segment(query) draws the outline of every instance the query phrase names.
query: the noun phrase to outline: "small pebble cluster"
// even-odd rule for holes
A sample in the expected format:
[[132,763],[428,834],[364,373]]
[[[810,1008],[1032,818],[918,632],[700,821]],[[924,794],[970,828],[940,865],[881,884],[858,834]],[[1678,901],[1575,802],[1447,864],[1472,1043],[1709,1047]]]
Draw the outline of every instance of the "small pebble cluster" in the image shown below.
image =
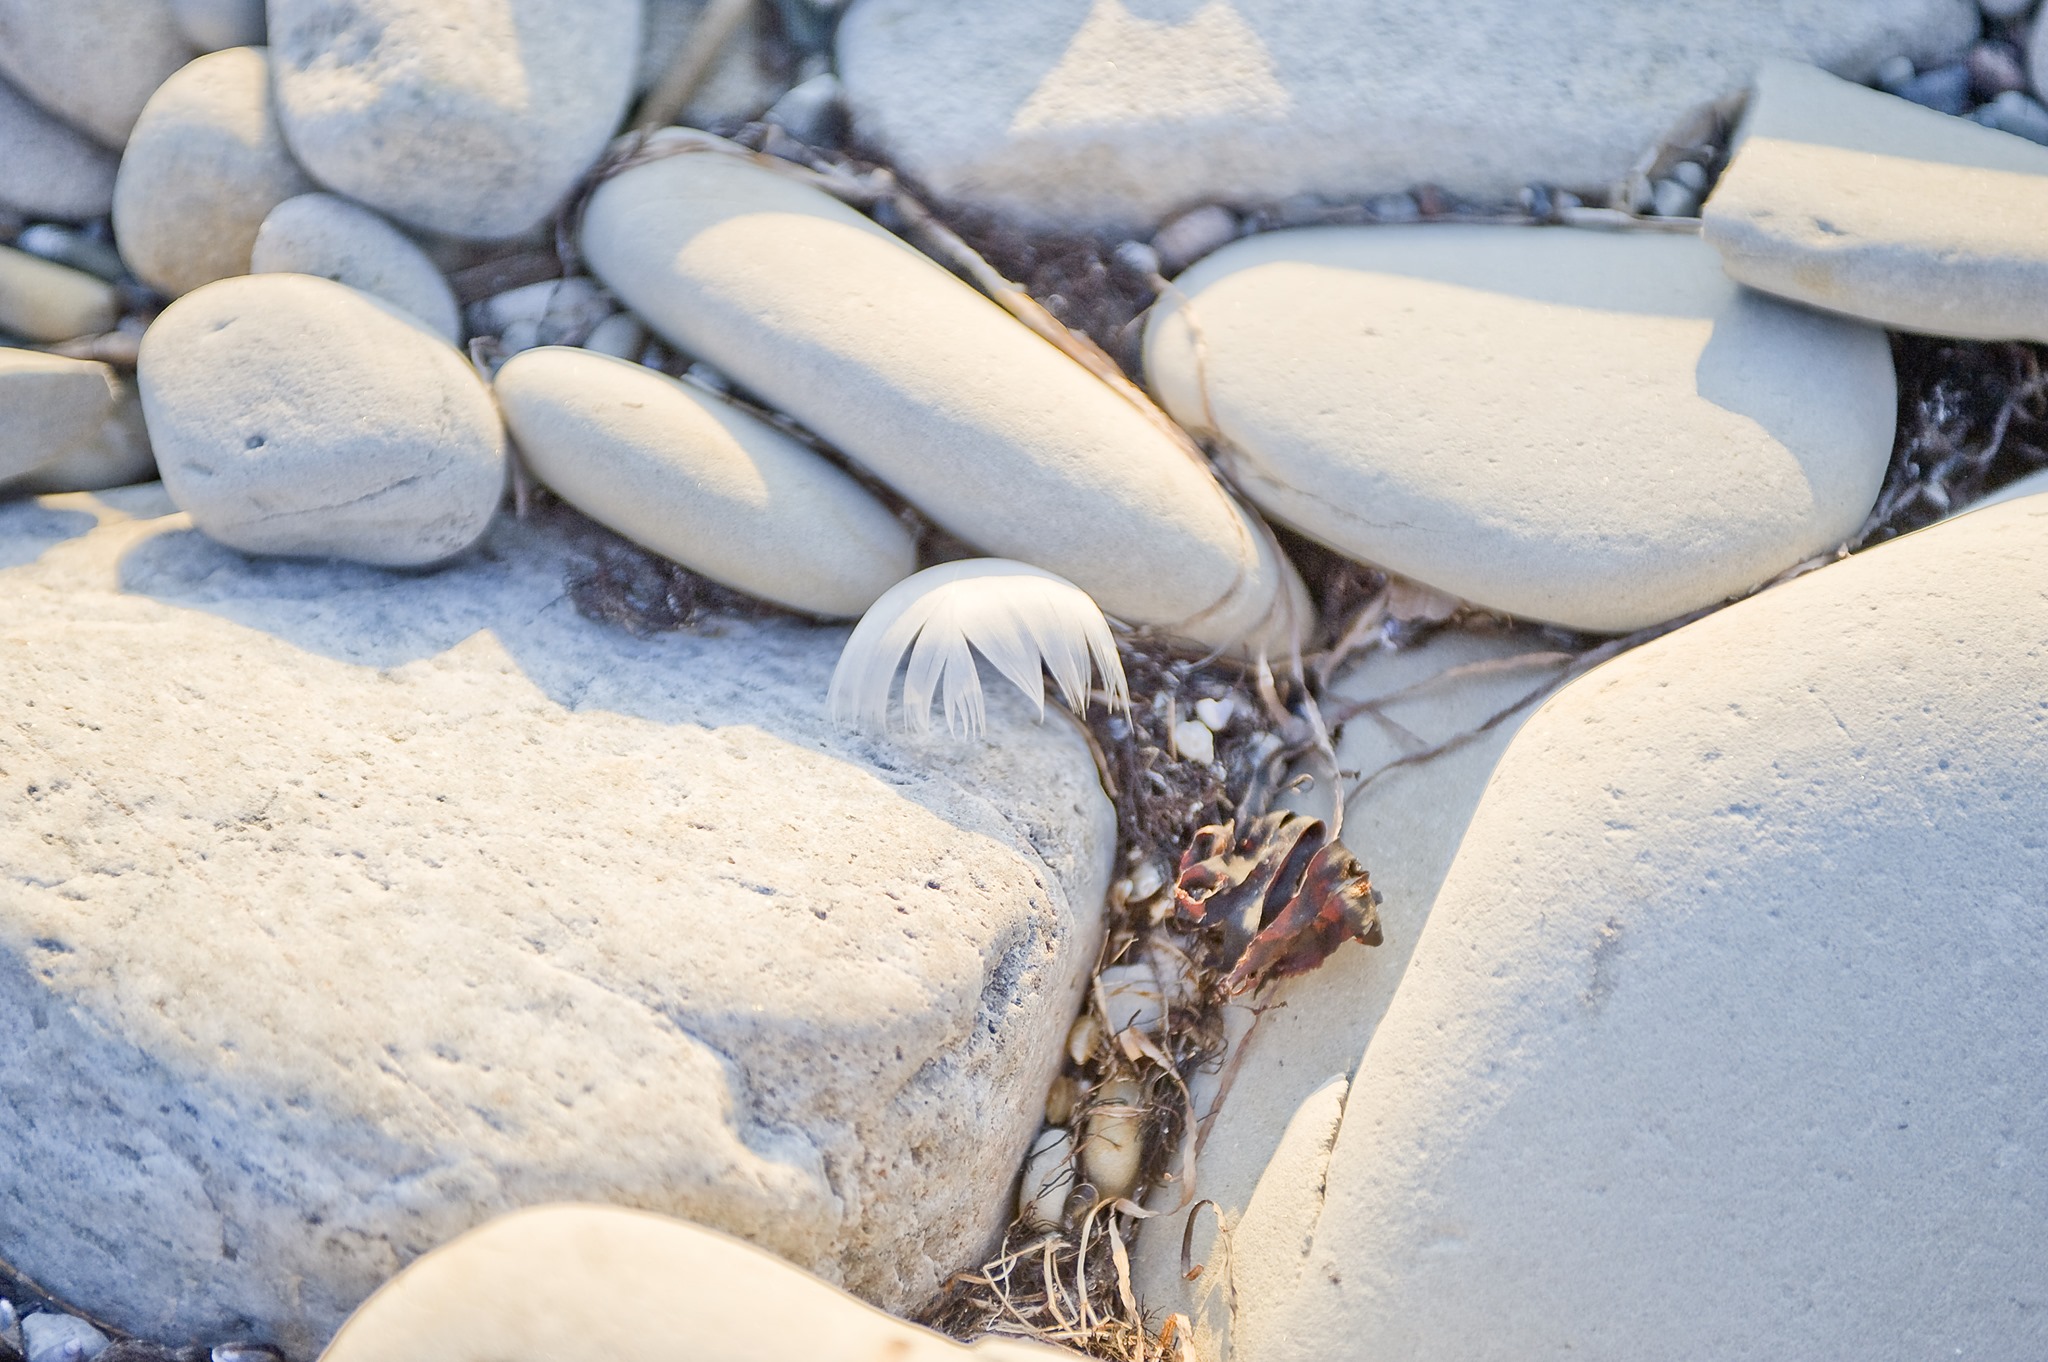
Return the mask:
[[[281,1350],[369,1362],[417,1349],[499,1362],[660,1337],[672,1305],[610,1289],[602,1263],[631,1249],[696,1274],[716,1357],[751,1355],[712,1280],[805,1338],[867,1329],[882,1347],[957,1351],[705,1229],[590,1207],[490,1217],[541,1199],[677,1208],[894,1310],[1130,1357],[1333,1355],[1368,1335],[1391,1356],[1520,1356],[1556,1337],[1660,1356],[1680,1325],[1629,1312],[1600,1261],[1689,1262],[1657,1225],[1790,1218],[1715,1249],[1754,1294],[1866,1260],[1823,1306],[1703,1314],[1700,1336],[1794,1353],[1843,1319],[1890,1319],[1900,1265],[1803,1179],[1802,1092],[1866,1197],[2028,1205],[2044,1186],[1977,1138],[2043,1108],[2031,1077],[1990,1085],[1932,1062],[1951,1010],[1984,1056],[2032,1054],[2039,1008],[1958,1005],[1967,983],[2018,1000],[2038,981],[2039,846],[2005,825],[2039,742],[2039,600],[1970,575],[2048,555],[2048,502],[2024,496],[1844,563],[1851,551],[2038,466],[2048,324],[2048,12],[2011,0],[1876,0],[1790,34],[1721,0],[1652,21],[1576,0],[1551,82],[1493,69],[1535,23],[1516,5],[1411,57],[1430,97],[1362,63],[1413,39],[1388,5],[1208,6],[1176,19],[924,0],[355,0],[0,0],[0,493],[0,567],[21,589],[22,812],[0,863],[28,897],[0,917],[1,1053],[85,1054],[121,1070],[117,1101],[43,1088],[5,1057],[0,1201],[38,1204],[27,1170],[75,1143],[120,1151],[220,1232],[120,1223],[140,1197],[66,1185],[61,1209],[0,1228],[0,1257],[112,1322],[106,1329],[24,1290],[0,1301],[0,1362],[279,1362]],[[946,758],[789,717],[852,621],[925,565],[979,553],[1058,573],[1162,658],[1132,713]],[[1224,1009],[1166,932],[1177,856],[1196,822],[1272,808],[1340,824],[1388,894],[1387,948]],[[220,981],[179,953],[120,955],[125,914],[220,910],[207,881],[285,798],[328,852],[271,846],[246,882],[269,916],[219,951],[353,961],[377,1019],[279,992],[259,1023],[149,1022]],[[161,689],[190,696],[266,656],[282,667],[217,716],[242,765],[185,775],[105,756],[51,678],[151,672],[121,651],[143,631],[193,641]],[[1834,1083],[1870,1019],[1832,980],[1919,954],[1881,932],[1849,948],[1828,928],[1859,865],[1901,874],[1928,857],[1964,888],[1916,890],[1961,924],[1920,975],[1882,974],[1921,1032],[1866,1109]],[[437,904],[443,856],[410,832],[425,818],[478,844],[463,863],[497,928],[402,919],[439,975],[371,977],[360,918],[290,896],[342,867]],[[750,816],[518,832],[537,779],[516,754],[452,755],[503,728],[534,748]],[[658,611],[594,595],[579,545],[699,584],[736,633],[682,644],[555,620],[554,600],[637,633]],[[589,884],[786,912],[781,959],[741,910],[694,926],[715,969],[676,986],[663,935],[552,883]],[[2030,1327],[1992,1304],[2042,1223],[1988,1217],[1937,1332],[1998,1352]],[[1810,973],[1801,1034],[1730,1076],[1778,964],[1728,961],[1695,898]],[[564,1292],[611,1302],[596,1332],[522,1314],[506,1265],[570,1241]],[[1906,358],[2005,356],[1990,415],[1941,410]],[[61,1233],[89,1203],[102,1240],[157,1266],[218,1237],[223,1285],[144,1279]],[[1932,833],[1942,797],[1998,833],[1999,854],[1961,863]],[[1511,129],[1445,113],[1491,79],[1527,95]],[[576,1056],[536,1016],[477,981],[531,968]],[[297,703],[319,714],[322,752],[286,779],[282,718]],[[1534,1146],[1615,1174],[1594,1189],[1517,1161]],[[580,1100],[633,1139],[549,1127]],[[1670,66],[1664,23],[1706,27],[1691,66]],[[1458,1132],[1427,1176],[1403,1162],[1439,1128]],[[1554,1274],[1526,1225],[1571,1227]],[[1321,11],[1355,39],[1292,50]],[[138,865],[189,867],[131,902]],[[158,1073],[186,1073],[194,1105],[159,1099]],[[818,792],[785,819],[759,788]],[[322,769],[360,783],[331,817]],[[646,1064],[598,1074],[593,1043]]]

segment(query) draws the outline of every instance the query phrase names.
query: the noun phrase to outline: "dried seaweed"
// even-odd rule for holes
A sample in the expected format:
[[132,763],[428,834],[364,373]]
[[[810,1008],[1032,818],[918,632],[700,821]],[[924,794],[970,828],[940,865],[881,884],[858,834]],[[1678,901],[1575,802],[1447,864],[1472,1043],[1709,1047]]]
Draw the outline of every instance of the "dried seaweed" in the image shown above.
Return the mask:
[[2045,347],[2028,343],[1968,341],[1897,334],[1891,339],[1899,386],[1899,410],[1894,451],[1878,501],[1849,549],[1865,548],[1929,524],[2028,473],[2048,465],[2048,369],[2044,369]]

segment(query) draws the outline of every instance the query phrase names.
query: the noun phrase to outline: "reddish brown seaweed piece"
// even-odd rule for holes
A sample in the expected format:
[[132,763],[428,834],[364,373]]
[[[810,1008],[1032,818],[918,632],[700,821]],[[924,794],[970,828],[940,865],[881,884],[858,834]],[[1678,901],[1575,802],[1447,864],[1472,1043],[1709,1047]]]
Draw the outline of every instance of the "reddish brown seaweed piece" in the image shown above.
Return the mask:
[[1317,851],[1300,883],[1299,890],[1249,944],[1224,982],[1224,992],[1234,997],[1270,980],[1298,975],[1314,970],[1348,939],[1376,947],[1384,939],[1375,908],[1380,897],[1370,884],[1369,874],[1342,843],[1332,840]]

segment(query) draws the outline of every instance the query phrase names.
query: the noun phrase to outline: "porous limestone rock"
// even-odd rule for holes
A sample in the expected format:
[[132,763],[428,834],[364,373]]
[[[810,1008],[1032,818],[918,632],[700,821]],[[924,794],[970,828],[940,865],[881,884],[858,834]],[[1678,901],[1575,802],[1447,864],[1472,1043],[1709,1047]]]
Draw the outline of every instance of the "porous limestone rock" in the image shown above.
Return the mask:
[[[502,1216],[422,1259],[371,1298],[322,1355],[322,1362],[414,1362],[427,1355],[441,1362],[551,1362],[566,1357],[600,1356],[615,1362],[812,1362],[821,1357],[888,1359],[892,1362],[1053,1362],[1078,1356],[1061,1350],[996,1338],[968,1347],[886,1315],[744,1243],[685,1222],[610,1207],[555,1205]],[[531,1289],[536,1275],[550,1283],[545,1294]]]
[[2048,1166],[2024,1153],[2048,1145],[2048,841],[2041,836],[2040,773],[2048,758],[2048,497],[1974,511],[1800,578],[1619,657],[1564,689],[1517,732],[1478,806],[1398,989],[1352,1080],[1297,1287],[1272,1313],[1258,1362],[1350,1356],[1502,1362],[1888,1355],[2027,1357],[2048,1344]]
[[608,180],[592,195],[581,240],[590,268],[664,337],[794,417],[895,489],[947,530],[984,550],[1056,571],[1089,592],[1107,612],[1132,623],[1157,625],[1220,647],[1255,638],[1284,647],[1288,622],[1304,620],[1308,607],[1290,567],[1198,459],[1131,402],[947,271],[824,192],[684,133],[655,138],[651,159]]
[[1903,330],[1969,338],[2048,340],[2048,250],[2038,226],[2048,211],[2048,147],[1788,62],[1774,62],[1761,74],[1731,162],[1703,209],[1704,233],[1733,279],[1771,293]]
[[515,356],[495,375],[494,392],[526,466],[574,507],[658,553],[730,586],[786,606],[824,616],[859,616],[888,588],[917,570],[916,546],[903,524],[869,492],[814,451],[732,404],[639,365],[580,349],[544,346]]
[[0,206],[32,217],[76,221],[106,214],[111,204],[117,158],[103,147],[35,105],[5,80],[0,78],[0,146],[7,150],[0,158]]
[[201,56],[173,75],[151,98],[129,139],[114,190],[113,215],[116,240],[124,259],[139,279],[173,298],[214,280],[247,273],[258,229],[273,207],[313,187],[284,144],[271,94],[271,64],[264,48],[240,47]]
[[245,557],[201,537],[152,487],[0,505],[0,548],[8,551],[0,680],[13,714],[0,746],[11,789],[0,852],[0,1257],[47,1288],[146,1338],[262,1338],[310,1357],[355,1306],[414,1258],[504,1211],[570,1198],[681,1216],[742,1236],[887,1308],[910,1309],[991,1250],[1096,951],[1116,825],[1084,738],[1005,700],[985,745],[860,735],[831,727],[823,698],[844,630],[728,619],[718,631],[640,636],[580,616],[564,588],[611,561],[575,534],[619,542],[566,511],[498,521],[482,550],[433,575]]
[[268,274],[221,280],[188,294],[162,313],[142,339],[138,375],[148,427],[167,489],[205,534],[250,553],[341,557],[385,567],[436,563],[467,548],[481,535],[502,496],[506,475],[506,439],[496,406],[467,359],[408,315],[344,285],[304,275]]
[[91,439],[114,410],[116,391],[113,371],[106,364],[11,348],[0,348],[0,481],[33,471]]
[[286,135],[300,160],[320,183],[417,227],[469,238],[513,237],[546,217],[599,155],[625,113],[641,40],[642,0],[490,0],[465,7],[465,22],[453,24],[439,0],[355,0],[343,7],[322,0],[270,0],[268,33],[277,64],[276,92]]
[[0,0],[0,73],[47,110],[113,148],[120,149],[150,96],[168,77],[196,55],[176,25],[167,0]]
[[461,315],[452,289],[442,272],[416,243],[373,211],[334,195],[313,192],[280,202],[262,221],[249,254],[250,273],[288,272],[314,275],[346,284],[406,311],[449,342],[461,343]]
[[1896,381],[1883,332],[1752,293],[1728,281],[1714,253],[1692,237],[1513,227],[1419,225],[1278,231],[1232,243],[1191,269],[1151,316],[1145,340],[1145,375],[1167,410],[1191,428],[1219,434],[1238,484],[1264,511],[1336,549],[1491,608],[1586,630],[1622,632],[1656,623],[1745,590],[1848,537],[1870,510],[1889,461],[1896,418]]
[[1036,225],[1142,228],[1205,200],[1243,203],[1317,194],[1346,199],[1428,183],[1497,203],[1531,182],[1603,191],[1691,109],[1743,90],[1764,58],[1791,55],[1861,80],[1901,53],[1923,66],[1960,57],[1980,30],[1973,0],[1699,0],[1686,4],[1645,4],[1638,0],[1442,0],[1086,0],[856,0],[838,29],[837,60],[857,133],[938,195]]

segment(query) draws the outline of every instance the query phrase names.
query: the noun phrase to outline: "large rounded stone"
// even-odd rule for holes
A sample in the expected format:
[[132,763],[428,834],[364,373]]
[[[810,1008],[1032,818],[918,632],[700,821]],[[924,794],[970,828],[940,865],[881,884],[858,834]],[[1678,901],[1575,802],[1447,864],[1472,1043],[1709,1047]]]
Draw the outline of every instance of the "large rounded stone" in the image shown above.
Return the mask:
[[633,80],[642,24],[641,0],[493,0],[468,6],[459,24],[437,0],[358,0],[341,7],[324,0],[270,0],[268,35],[278,63],[277,94],[287,135],[300,160],[321,183],[414,226],[464,237],[495,238],[515,236],[548,215],[598,156],[623,116]]
[[1760,74],[1734,157],[1703,209],[1704,234],[1734,279],[1770,293],[1866,319],[1894,329],[1972,338],[2048,340],[2048,250],[2038,226],[2048,209],[2048,147],[1788,62],[1774,62]]
[[1870,510],[1888,463],[1896,414],[1895,377],[1883,332],[1749,293],[1727,280],[1714,253],[1694,238],[1521,228],[1426,226],[1277,231],[1230,245],[1189,270],[1149,322],[1145,348],[1146,377],[1169,411],[1189,427],[1219,434],[1241,487],[1267,512],[1335,548],[1493,609],[1591,631],[1644,627],[1740,592],[1847,538]]
[[721,582],[775,602],[824,616],[859,616],[890,586],[917,570],[916,547],[904,525],[857,482],[816,453],[747,412],[639,365],[580,349],[547,346],[518,354],[499,371],[493,389],[525,463],[548,485],[585,513],[663,555]]
[[253,553],[341,557],[384,566],[424,565],[456,555],[480,536],[501,498],[506,472],[506,435],[488,391],[464,357],[405,315],[341,284],[302,275],[255,275],[220,281],[187,295],[165,311],[143,337],[138,372],[147,421],[167,489],[203,531],[226,544]]
[[0,686],[13,711],[0,742],[12,805],[0,837],[0,1258],[98,1316],[153,1338],[259,1336],[308,1358],[356,1305],[414,1258],[504,1211],[568,1198],[652,1209],[736,1233],[890,1309],[912,1309],[991,1250],[1098,945],[1116,825],[1082,734],[1007,700],[985,744],[881,738],[834,729],[823,700],[844,630],[726,621],[720,633],[640,636],[583,618],[564,596],[593,566],[554,518],[498,519],[484,549],[433,575],[247,558],[209,542],[142,489],[0,506],[0,546],[44,544],[35,560],[1,575]]
[[124,259],[141,280],[171,297],[250,269],[250,252],[265,216],[280,203],[313,187],[284,144],[271,95],[271,66],[264,48],[242,47],[201,56],[172,76],[152,97],[130,137],[115,188],[113,210],[116,239]]
[[53,459],[0,484],[0,495],[63,493],[121,487],[155,479],[157,475],[138,392],[132,380],[108,374],[114,397],[106,414],[86,436]]
[[1901,54],[1924,66],[1960,57],[1980,30],[1973,0],[1694,0],[1678,5],[1626,0],[1227,0],[856,0],[838,29],[836,56],[856,130],[892,164],[941,196],[1031,223],[1071,230],[1078,224],[1140,228],[1202,201],[1245,203],[1317,194],[1346,200],[1434,181],[1459,194],[1500,203],[1531,182],[1601,192],[1627,173],[1642,152],[1698,106],[1741,92],[1763,59],[1792,55],[1861,80]]
[[1518,732],[1486,789],[1399,988],[1352,1081],[1298,1281],[1256,1357],[1707,1362],[1739,1357],[2042,1356],[2048,1344],[2048,1167],[2048,1021],[2048,846],[2039,805],[2048,738],[2048,497],[1975,511],[1762,594],[1613,661],[1558,694]]
[[461,342],[460,310],[446,277],[418,245],[376,213],[332,194],[304,194],[276,205],[262,221],[249,254],[249,273],[296,273],[321,276],[353,287],[406,311],[449,342]]
[[0,348],[0,481],[31,472],[91,439],[113,410],[116,392],[113,371],[104,364],[18,349]]
[[824,192],[734,155],[684,149],[626,170],[597,189],[586,212],[581,245],[594,272],[649,324],[824,437],[951,532],[989,552],[1046,567],[1084,588],[1110,613],[1133,623],[1159,625],[1215,645],[1283,640],[1290,605],[1307,612],[1291,570],[1207,470],[1134,405],[957,278]]
[[196,54],[176,26],[167,0],[0,0],[0,72],[40,105],[114,149],[122,146],[152,92]]
[[76,221],[101,216],[111,205],[117,158],[103,147],[33,104],[4,79],[0,79],[0,146],[7,150],[0,158],[0,205],[31,217]]
[[[821,1357],[872,1358],[900,1362],[1073,1362],[1074,1353],[994,1337],[969,1347],[883,1314],[741,1242],[685,1222],[607,1207],[562,1204],[503,1216],[426,1257],[373,1297],[337,1336],[321,1362],[528,1362],[597,1355],[618,1362],[812,1362]],[[546,1294],[530,1289],[536,1275],[551,1283]]]

